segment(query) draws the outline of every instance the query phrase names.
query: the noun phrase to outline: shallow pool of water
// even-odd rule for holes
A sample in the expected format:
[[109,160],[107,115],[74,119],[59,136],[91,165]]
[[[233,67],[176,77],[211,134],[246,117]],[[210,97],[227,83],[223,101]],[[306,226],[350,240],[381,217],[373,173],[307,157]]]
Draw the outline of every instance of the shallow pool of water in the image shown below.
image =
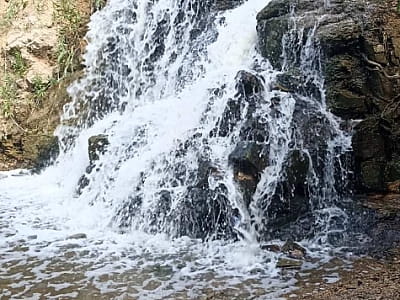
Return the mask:
[[67,225],[71,219],[50,217],[50,208],[40,201],[19,200],[0,197],[0,285],[1,295],[7,299],[253,299],[277,299],[278,295],[287,291],[295,283],[292,276],[283,277],[275,266],[278,255],[260,249],[259,245],[246,242],[226,243],[218,241],[207,243],[186,238],[182,238],[171,241],[164,235],[149,235],[139,232],[119,233],[111,228],[101,228],[97,231],[93,228],[75,228]]

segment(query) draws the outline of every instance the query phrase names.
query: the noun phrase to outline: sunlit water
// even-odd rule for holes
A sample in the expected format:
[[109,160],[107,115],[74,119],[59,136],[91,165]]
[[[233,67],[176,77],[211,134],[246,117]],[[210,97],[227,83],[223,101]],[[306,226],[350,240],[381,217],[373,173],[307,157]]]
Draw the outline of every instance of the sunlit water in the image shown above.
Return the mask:
[[[196,6],[191,6],[191,1],[183,1],[184,9],[177,7],[176,1],[137,1],[111,0],[103,10],[93,16],[88,36],[89,44],[85,59],[87,68],[85,77],[69,89],[74,101],[65,108],[64,124],[76,119],[75,126],[61,126],[57,132],[65,151],[54,164],[39,175],[27,175],[17,171],[0,174],[0,294],[7,299],[208,299],[275,299],[292,288],[295,281],[291,271],[283,271],[275,266],[280,255],[262,249],[259,243],[259,235],[253,224],[265,225],[262,215],[269,205],[257,200],[273,192],[282,175],[282,166],[294,135],[290,131],[296,100],[285,92],[271,91],[269,85],[276,72],[256,51],[256,14],[270,1],[252,0],[235,9],[199,20]],[[235,76],[240,69],[264,77],[266,93],[254,114],[261,116],[270,130],[270,164],[263,174],[251,207],[246,208],[236,185],[227,158],[237,143],[242,123],[238,123],[226,137],[208,135],[216,128],[230,98],[235,98]],[[188,224],[182,222],[181,208],[198,167],[198,153],[204,154],[219,170],[218,176],[209,180],[210,188],[215,189],[221,182],[226,188],[224,194],[230,206],[240,211],[240,219],[233,227],[244,239],[236,242],[215,240],[206,242],[179,234]],[[318,241],[318,251],[309,254],[323,261],[327,250],[320,243],[330,229],[324,218],[341,217],[342,212],[334,206],[337,196],[323,178],[324,195],[316,191],[314,196],[320,204],[315,209],[323,237],[306,243],[311,250]],[[95,164],[95,171],[86,174],[90,184],[77,194],[77,183],[88,166],[87,145],[88,138],[99,133],[108,135],[110,144],[107,151]],[[347,149],[349,139],[340,132],[334,118],[327,114],[324,107],[314,103],[314,110],[322,111],[332,126],[332,139],[328,149],[334,155],[337,148]],[[166,190],[173,196],[169,215],[159,213],[160,193]],[[193,136],[194,141],[182,158],[176,155],[180,144]],[[285,100],[276,105],[279,116],[273,116],[270,107],[275,96]],[[185,167],[185,177],[177,184],[175,166]],[[164,51],[159,50],[154,39],[162,30]],[[133,211],[130,207],[133,196],[141,198],[141,205]],[[210,89],[223,89],[222,97],[210,98]],[[196,25],[202,29],[195,40],[191,35]],[[310,169],[310,185],[319,176]],[[314,265],[309,261],[303,264],[304,269]],[[211,28],[200,26],[211,23]],[[167,29],[159,27],[163,23]]]
[[94,207],[79,203],[77,199],[62,199],[57,197],[57,188],[53,190],[44,182],[39,181],[44,177],[30,178],[31,182],[39,185],[49,193],[34,194],[39,189],[29,186],[24,177],[14,177],[8,189],[13,191],[13,200],[2,195],[0,205],[0,227],[1,231],[0,258],[1,263],[0,274],[1,295],[15,299],[160,299],[201,299],[214,295],[218,299],[260,299],[274,299],[294,283],[293,277],[287,276],[284,280],[276,266],[277,255],[260,249],[258,244],[250,244],[246,242],[228,243],[218,242],[202,243],[201,241],[182,238],[171,241],[164,235],[149,235],[138,232],[121,234],[104,225],[105,209],[100,206]]

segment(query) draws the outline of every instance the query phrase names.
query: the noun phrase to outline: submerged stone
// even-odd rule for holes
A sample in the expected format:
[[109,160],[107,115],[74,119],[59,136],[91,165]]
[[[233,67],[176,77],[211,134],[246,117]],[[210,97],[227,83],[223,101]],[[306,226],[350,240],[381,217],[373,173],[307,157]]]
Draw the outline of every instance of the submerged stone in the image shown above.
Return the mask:
[[301,259],[305,258],[306,254],[306,249],[301,246],[298,244],[290,240],[289,240],[282,246],[281,250],[285,253],[291,258],[297,259]]
[[263,244],[265,245],[261,245],[261,249],[264,250],[276,253],[280,253],[281,251],[281,247],[279,245],[271,244]]
[[280,268],[289,269],[300,269],[303,263],[301,260],[297,260],[285,258],[279,258],[278,263],[277,261],[276,267]]
[[87,237],[87,235],[83,233],[78,233],[67,237],[68,240],[73,239],[86,239]]

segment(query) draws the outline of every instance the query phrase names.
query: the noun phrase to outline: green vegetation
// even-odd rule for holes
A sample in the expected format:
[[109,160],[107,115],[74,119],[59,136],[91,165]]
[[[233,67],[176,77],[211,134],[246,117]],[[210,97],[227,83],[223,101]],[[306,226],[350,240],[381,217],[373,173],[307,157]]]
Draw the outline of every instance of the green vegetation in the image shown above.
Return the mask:
[[57,3],[54,3],[56,13],[55,18],[60,25],[60,29],[58,35],[58,43],[56,52],[57,58],[57,62],[59,66],[59,72],[58,77],[61,78],[67,75],[68,73],[73,72],[77,69],[79,64],[77,61],[78,54],[80,50],[80,42],[82,34],[82,30],[84,21],[78,9],[72,0],[62,0]]
[[27,62],[25,60],[22,56],[21,51],[17,49],[14,49],[10,51],[10,58],[11,68],[15,74],[21,77],[25,74],[28,68]]
[[49,80],[43,80],[41,77],[38,76],[34,77],[32,82],[33,98],[34,102],[36,106],[40,106],[45,96],[48,89],[53,85],[57,83],[57,80],[53,79]]
[[[58,68],[57,72],[52,79],[48,80],[38,76],[31,81],[29,88],[31,94],[30,98],[35,107],[39,107],[43,102],[49,89],[61,79],[80,69],[81,44],[82,38],[86,30],[84,25],[88,22],[88,17],[85,12],[81,12],[77,2],[73,0],[59,0],[53,2],[55,10],[53,17],[58,26],[58,42],[55,51],[54,58],[58,64]],[[14,118],[14,109],[19,96],[22,90],[17,84],[18,80],[23,80],[27,73],[29,66],[27,61],[19,49],[13,49],[7,52],[4,72],[4,76],[0,85],[0,115],[9,118]],[[46,1],[42,0],[9,0],[5,11],[0,12],[0,30],[5,29],[11,25],[21,11],[26,8],[28,1],[32,1],[35,8],[38,12],[45,10]],[[91,0],[90,4],[92,12],[101,9],[105,4],[107,0]]]
[[68,40],[68,38],[64,36],[60,36],[58,41],[56,53],[57,53],[57,61],[59,68],[59,75],[58,73],[59,78],[65,77],[68,73],[72,72],[76,69],[75,58],[75,50],[76,52],[74,45],[69,45]]
[[2,86],[0,86],[0,112],[5,118],[9,118],[13,117],[13,112],[15,103],[17,99],[17,87],[15,81],[12,77],[8,76],[7,75]]
[[105,6],[106,2],[106,0],[92,0],[91,3],[91,11],[93,12],[97,11],[101,9]]

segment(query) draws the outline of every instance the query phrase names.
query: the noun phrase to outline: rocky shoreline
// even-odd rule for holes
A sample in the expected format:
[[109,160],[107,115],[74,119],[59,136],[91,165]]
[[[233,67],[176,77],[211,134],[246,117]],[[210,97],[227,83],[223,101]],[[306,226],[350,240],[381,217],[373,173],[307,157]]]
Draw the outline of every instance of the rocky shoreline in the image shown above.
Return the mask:
[[[351,268],[345,265],[338,260],[332,262],[324,267],[297,276],[297,290],[284,296],[289,299],[306,299],[317,300],[321,299],[334,300],[339,300],[366,299],[370,300],[385,299],[400,299],[400,290],[398,286],[400,279],[400,253],[399,249],[392,249],[387,255],[386,259],[376,259],[369,257],[360,258],[353,260]],[[331,273],[335,274],[334,282],[328,282],[333,277],[329,277]]]

